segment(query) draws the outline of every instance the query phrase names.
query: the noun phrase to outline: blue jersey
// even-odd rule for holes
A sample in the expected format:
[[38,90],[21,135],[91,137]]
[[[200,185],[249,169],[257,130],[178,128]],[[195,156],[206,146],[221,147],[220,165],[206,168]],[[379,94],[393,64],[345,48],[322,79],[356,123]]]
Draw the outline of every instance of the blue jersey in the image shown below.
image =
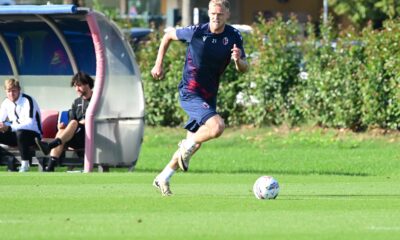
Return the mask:
[[196,95],[201,97],[206,100],[211,100],[216,98],[218,91],[220,77],[227,67],[231,60],[231,50],[234,44],[241,49],[242,53],[241,59],[245,57],[245,53],[243,47],[243,42],[242,37],[239,31],[231,26],[225,25],[224,31],[219,34],[210,33],[209,24],[205,24],[191,26],[177,30],[176,34],[179,40],[184,41],[188,44],[186,56],[186,60],[183,72],[183,76],[179,86],[181,93],[188,95]]

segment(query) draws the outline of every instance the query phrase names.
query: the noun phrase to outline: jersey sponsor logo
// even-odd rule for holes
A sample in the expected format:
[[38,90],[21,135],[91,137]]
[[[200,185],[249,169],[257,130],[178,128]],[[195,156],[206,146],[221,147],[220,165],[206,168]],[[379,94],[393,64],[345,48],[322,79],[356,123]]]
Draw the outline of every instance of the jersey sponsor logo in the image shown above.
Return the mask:
[[217,43],[217,39],[213,38],[215,39],[212,39],[212,43],[215,44]]
[[227,45],[229,43],[229,39],[226,37],[224,37],[223,40],[223,45]]
[[204,102],[203,101],[202,106],[204,109],[209,109],[210,107],[208,103]]

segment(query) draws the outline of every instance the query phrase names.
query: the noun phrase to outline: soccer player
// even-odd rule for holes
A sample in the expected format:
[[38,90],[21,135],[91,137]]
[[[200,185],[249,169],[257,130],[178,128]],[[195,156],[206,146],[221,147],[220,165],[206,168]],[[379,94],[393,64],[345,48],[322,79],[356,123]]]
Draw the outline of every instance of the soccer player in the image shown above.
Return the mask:
[[[12,78],[5,80],[4,86],[6,94],[6,98],[2,103],[0,109],[0,143],[11,146],[17,146],[21,156],[21,166],[18,172],[25,172],[29,171],[29,163],[32,159],[32,154],[29,148],[35,145],[35,138],[41,136],[41,129],[40,110],[36,101],[30,96],[21,92],[20,82]],[[15,158],[11,157],[8,168],[9,171],[15,171]],[[1,158],[4,155],[12,156],[13,155],[4,149],[1,149]]]
[[76,149],[84,148],[85,136],[85,117],[86,111],[93,93],[94,81],[89,75],[83,72],[79,72],[72,77],[71,85],[79,95],[79,97],[75,99],[69,112],[69,121],[67,124],[60,122],[58,126],[58,131],[54,140],[49,143],[42,141],[38,138],[35,139],[37,145],[46,156],[50,153],[50,160],[46,169],[45,170],[49,172],[53,172],[58,161],[66,145]]
[[188,115],[189,119],[184,128],[187,130],[187,137],[179,143],[179,148],[173,155],[171,160],[162,171],[154,180],[153,185],[158,188],[163,196],[167,196],[172,195],[169,182],[172,176],[178,168],[184,171],[188,170],[191,156],[200,148],[201,144],[209,140],[219,137],[223,132],[225,127],[223,118],[216,111],[217,96],[219,85],[219,79],[226,68],[232,61],[239,72],[246,72],[248,69],[248,65],[243,47],[243,42],[239,31],[231,26],[226,24],[230,14],[229,9],[229,2],[226,0],[211,0],[209,3],[208,13],[210,20],[208,23],[187,27],[180,29],[168,31],[163,37],[158,52],[157,58],[151,73],[154,79],[161,79],[164,73],[163,68],[163,60],[171,41],[178,40],[186,42],[188,47],[187,48],[186,59],[182,79],[178,87],[179,91],[181,106]]

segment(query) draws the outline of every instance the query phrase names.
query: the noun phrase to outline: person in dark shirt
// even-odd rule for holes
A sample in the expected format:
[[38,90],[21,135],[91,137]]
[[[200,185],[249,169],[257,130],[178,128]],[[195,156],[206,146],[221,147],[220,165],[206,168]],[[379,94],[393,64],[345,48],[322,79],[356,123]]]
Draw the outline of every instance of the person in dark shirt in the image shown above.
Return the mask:
[[75,99],[69,112],[69,123],[60,122],[58,125],[58,131],[54,140],[48,143],[40,140],[39,137],[35,139],[37,145],[42,152],[46,155],[50,154],[50,160],[47,167],[46,166],[45,171],[54,171],[57,163],[66,146],[68,146],[77,149],[84,148],[85,136],[85,117],[86,111],[93,93],[94,80],[87,74],[83,72],[79,72],[73,76],[71,83],[71,87],[74,87],[76,92],[80,95]]
[[171,41],[175,40],[179,40],[187,43],[186,61],[184,66],[182,79],[178,86],[181,106],[189,116],[189,119],[185,126],[187,133],[186,139],[182,140],[179,144],[179,148],[174,154],[171,160],[160,174],[153,180],[153,185],[158,188],[163,196],[168,196],[172,194],[169,184],[170,178],[178,168],[184,171],[188,170],[190,157],[200,148],[202,143],[212,139],[217,138],[223,133],[225,127],[223,118],[218,114],[216,109],[219,84],[219,78],[232,61],[235,65],[236,69],[240,72],[247,72],[248,66],[244,50],[242,37],[239,31],[226,23],[229,16],[229,2],[226,0],[210,0],[208,12],[210,19],[208,23],[192,26],[170,31],[165,34],[161,42],[155,64],[151,72],[154,79],[162,79],[164,74],[163,65],[163,60]]

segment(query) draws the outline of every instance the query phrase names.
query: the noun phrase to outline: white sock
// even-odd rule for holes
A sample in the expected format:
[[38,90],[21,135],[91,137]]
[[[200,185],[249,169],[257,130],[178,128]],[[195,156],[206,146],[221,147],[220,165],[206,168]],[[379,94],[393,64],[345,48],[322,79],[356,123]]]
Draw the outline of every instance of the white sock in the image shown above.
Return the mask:
[[29,168],[29,161],[25,160],[21,160],[21,167],[24,168]]
[[185,139],[182,144],[183,144],[186,149],[190,149],[194,147],[192,146],[195,146],[196,142],[192,139],[194,138],[187,138],[189,139]]
[[165,180],[163,181],[169,182],[170,179],[175,172],[177,170],[172,169],[169,165],[167,165],[158,176],[157,178],[160,180]]

